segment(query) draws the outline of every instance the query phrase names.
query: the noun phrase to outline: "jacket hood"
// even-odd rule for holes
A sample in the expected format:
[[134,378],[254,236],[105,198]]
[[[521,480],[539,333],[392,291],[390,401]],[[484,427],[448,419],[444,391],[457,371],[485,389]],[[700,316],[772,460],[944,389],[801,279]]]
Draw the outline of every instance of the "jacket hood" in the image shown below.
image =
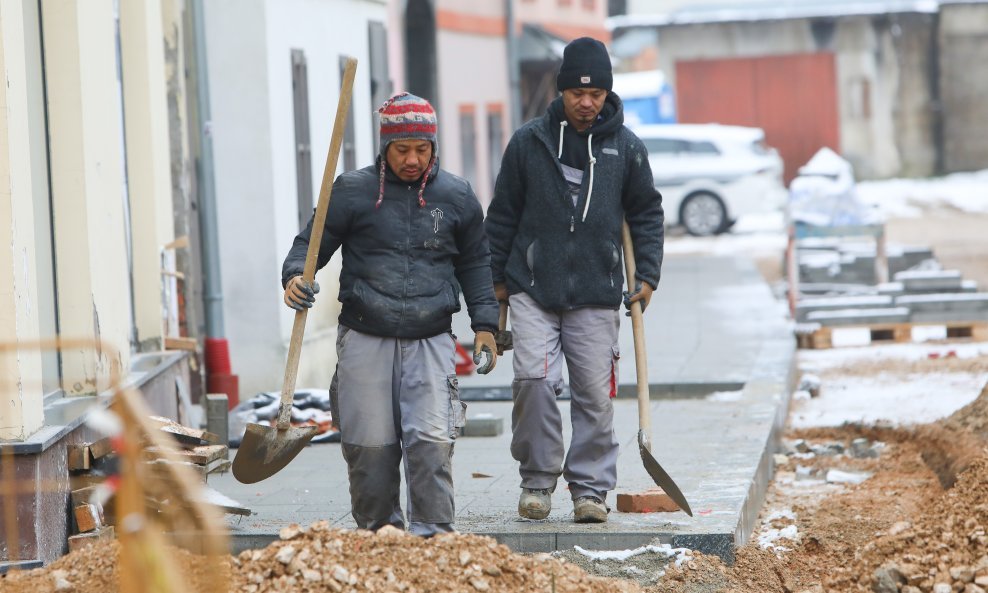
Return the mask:
[[[593,133],[595,137],[603,137],[616,133],[624,123],[623,104],[619,96],[613,92],[609,92],[596,122],[588,129],[577,133],[583,135]],[[562,96],[559,96],[550,103],[546,113],[546,118],[551,129],[556,130],[565,118],[565,114]]]

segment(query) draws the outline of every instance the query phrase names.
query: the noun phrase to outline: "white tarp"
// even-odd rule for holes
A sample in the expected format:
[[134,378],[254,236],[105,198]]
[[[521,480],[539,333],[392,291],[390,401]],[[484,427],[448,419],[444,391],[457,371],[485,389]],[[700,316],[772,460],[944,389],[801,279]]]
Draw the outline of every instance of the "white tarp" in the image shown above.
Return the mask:
[[873,210],[857,199],[852,165],[829,148],[823,147],[813,156],[808,163],[799,169],[799,174],[790,184],[789,214],[792,221],[817,226],[840,226],[873,224],[879,222]]

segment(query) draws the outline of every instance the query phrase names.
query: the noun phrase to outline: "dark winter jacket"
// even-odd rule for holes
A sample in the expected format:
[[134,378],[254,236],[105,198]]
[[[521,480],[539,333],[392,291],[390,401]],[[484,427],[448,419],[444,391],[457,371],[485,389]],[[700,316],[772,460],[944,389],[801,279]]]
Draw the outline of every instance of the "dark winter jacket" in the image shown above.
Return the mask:
[[[497,329],[499,309],[493,293],[488,244],[484,233],[482,208],[468,183],[461,178],[440,169],[437,163],[431,171],[424,194],[426,205],[420,208],[417,199],[419,184],[403,182],[387,168],[383,200],[378,208],[374,203],[379,193],[379,168],[372,166],[340,175],[334,183],[318,258],[318,268],[323,267],[342,244],[343,254],[339,299],[343,303],[339,323],[355,330],[377,336],[419,339],[450,331],[452,314],[460,309],[459,286],[463,291],[474,331],[493,331]],[[283,266],[282,281],[283,287],[291,277],[302,274],[313,220],[296,238]]]
[[[660,195],[655,188],[644,145],[623,123],[623,111],[619,96],[610,93],[597,123],[585,132],[576,134],[562,126],[562,98],[557,99],[542,118],[528,122],[513,135],[505,152],[485,225],[490,243],[493,281],[506,283],[509,294],[526,292],[542,307],[552,310],[565,310],[588,306],[619,308],[623,291],[622,222],[627,217],[633,240],[638,279],[658,287],[663,252],[664,218]],[[563,133],[563,161],[572,166],[580,166],[571,150],[586,150],[590,139],[593,158],[587,157],[578,202],[574,207],[558,158],[560,133]],[[573,137],[580,138],[575,147]]]

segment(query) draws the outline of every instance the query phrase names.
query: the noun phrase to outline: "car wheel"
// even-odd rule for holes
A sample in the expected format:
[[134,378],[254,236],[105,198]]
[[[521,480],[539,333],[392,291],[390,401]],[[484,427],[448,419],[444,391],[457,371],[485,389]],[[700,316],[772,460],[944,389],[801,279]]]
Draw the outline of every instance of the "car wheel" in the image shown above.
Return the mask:
[[729,225],[727,218],[726,208],[720,198],[714,194],[707,192],[698,192],[686,197],[680,209],[680,221],[688,233],[695,236],[708,236],[718,234],[724,231]]

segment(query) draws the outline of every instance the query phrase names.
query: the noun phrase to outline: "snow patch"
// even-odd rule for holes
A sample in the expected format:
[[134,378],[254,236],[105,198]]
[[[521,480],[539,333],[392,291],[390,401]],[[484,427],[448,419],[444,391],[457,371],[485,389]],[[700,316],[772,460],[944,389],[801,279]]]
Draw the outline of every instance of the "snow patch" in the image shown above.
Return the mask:
[[601,561],[612,560],[623,562],[630,558],[641,554],[650,553],[660,554],[670,558],[675,557],[675,566],[679,567],[683,563],[692,559],[692,551],[686,548],[673,548],[668,544],[663,544],[659,545],[648,545],[629,550],[605,550],[599,551],[587,550],[579,546],[574,546],[574,549],[580,554],[594,561]]

